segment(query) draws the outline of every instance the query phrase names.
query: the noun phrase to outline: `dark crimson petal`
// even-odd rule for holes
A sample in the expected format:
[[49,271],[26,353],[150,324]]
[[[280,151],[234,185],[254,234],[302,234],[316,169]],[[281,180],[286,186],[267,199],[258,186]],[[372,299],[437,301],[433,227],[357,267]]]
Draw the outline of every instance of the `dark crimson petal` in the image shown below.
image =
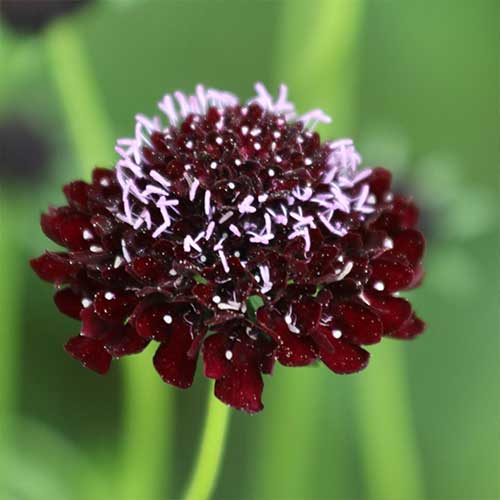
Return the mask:
[[412,289],[417,287],[420,286],[423,280],[425,273],[422,265],[418,264],[416,267],[412,281],[407,287],[407,289]]
[[371,264],[372,271],[369,283],[369,285],[376,287],[381,283],[385,292],[392,293],[404,289],[410,285],[413,279],[414,273],[413,269],[401,262],[381,256],[383,257],[375,259]]
[[103,340],[113,334],[114,329],[121,329],[121,325],[113,325],[101,319],[95,312],[92,306],[90,306],[83,309],[80,314],[80,318],[82,322],[81,331],[81,335],[92,339]]
[[390,253],[399,254],[403,254],[412,265],[415,266],[421,261],[425,248],[425,239],[419,231],[413,229],[409,229],[400,233],[393,238],[393,248]]
[[210,284],[203,284],[199,283],[193,287],[192,294],[198,299],[200,303],[210,308],[214,304],[212,300],[215,293],[215,287]]
[[407,320],[398,330],[391,332],[388,336],[393,338],[404,339],[411,339],[419,335],[424,331],[426,326],[424,322],[414,314]]
[[83,215],[74,215],[63,220],[60,224],[59,228],[62,242],[64,246],[73,251],[86,250],[90,245],[89,240],[93,239],[92,228],[89,218]]
[[308,334],[317,327],[320,319],[322,309],[320,304],[312,298],[309,298],[302,301],[293,303],[292,310],[296,318],[296,327],[304,334]]
[[334,297],[341,299],[356,296],[363,290],[361,284],[349,278],[341,280],[328,285],[328,290],[332,295]]
[[48,252],[41,256],[30,261],[30,265],[40,278],[44,280],[57,285],[61,284],[70,283],[74,278],[79,268],[80,267],[68,260],[68,258],[56,253]]
[[280,363],[285,366],[305,366],[310,364],[316,360],[317,356],[317,351],[314,342],[310,339],[303,337],[295,337],[291,334],[285,338],[282,344],[280,344],[277,350],[277,358]]
[[226,374],[229,365],[229,361],[226,356],[228,341],[227,335],[223,334],[214,334],[205,339],[203,346],[204,373],[206,377],[218,379],[222,377]]
[[107,186],[114,184],[116,182],[115,178],[115,174],[113,170],[105,168],[97,167],[92,171],[92,182],[94,185]]
[[398,215],[398,218],[400,222],[401,229],[409,229],[415,227],[418,222],[419,216],[419,211],[417,207],[412,200],[398,196],[396,196],[393,203],[393,209],[394,213]]
[[133,328],[129,325],[126,326],[119,329],[109,338],[105,342],[105,349],[112,357],[120,357],[126,355],[135,354],[143,351],[150,341],[137,335]]
[[276,356],[280,363],[286,366],[304,366],[310,364],[317,358],[317,354],[315,344],[310,338],[291,332],[285,320],[276,313],[268,310],[262,306],[257,312],[257,317],[262,329],[272,337],[278,344]]
[[87,207],[89,185],[85,181],[78,180],[68,184],[63,187],[63,191],[70,205],[76,209],[80,211],[86,211]]
[[215,396],[223,402],[234,408],[251,413],[259,412],[264,408],[261,399],[263,388],[262,377],[258,368],[251,364],[234,366],[226,376],[216,381],[214,390]]
[[330,342],[333,348],[329,349],[320,348],[319,354],[321,359],[326,366],[336,373],[341,374],[348,374],[357,372],[365,368],[368,364],[370,354],[362,348],[334,338]]
[[271,375],[273,372],[276,360],[273,353],[271,353],[263,358],[263,359],[260,366],[262,373]]
[[153,362],[156,369],[163,381],[180,388],[187,388],[191,386],[193,381],[197,359],[188,356],[188,352],[193,341],[192,327],[188,323],[178,320],[173,325],[173,330],[171,335],[159,347],[155,354]]
[[169,304],[155,304],[140,311],[135,318],[135,326],[137,334],[146,339],[153,339],[159,341],[165,341],[177,322],[182,321],[182,318],[177,310]]
[[94,298],[94,311],[104,320],[122,324],[132,312],[138,301],[136,297],[133,293],[125,292],[109,292],[99,291]]
[[334,321],[342,333],[342,336],[350,342],[356,344],[374,344],[381,341],[383,330],[383,326],[381,321],[377,314],[369,307],[357,303],[352,302],[339,304],[333,309],[334,313]]
[[75,292],[70,288],[66,288],[56,292],[54,296],[54,301],[58,309],[64,314],[72,318],[76,319],[80,319],[80,313],[83,308],[81,300],[82,300],[81,295]]
[[411,305],[405,299],[401,298],[395,297],[374,291],[365,291],[364,294],[370,305],[375,309],[381,320],[384,328],[384,334],[387,335],[401,327],[402,324],[409,318],[412,313]]
[[370,192],[374,194],[379,202],[384,201],[384,196],[390,192],[392,176],[390,172],[386,169],[379,167],[375,167],[372,171],[371,175],[367,178],[370,188]]
[[60,232],[60,226],[62,222],[75,213],[73,209],[69,207],[64,207],[56,208],[50,207],[47,213],[41,215],[40,221],[41,227],[45,235],[52,240],[60,245],[63,245]]
[[134,276],[135,276],[144,282],[149,284],[160,283],[169,278],[169,269],[162,260],[149,256],[141,256],[143,257],[138,257],[133,260],[130,267]]
[[395,213],[388,210],[382,212],[378,218],[374,222],[370,224],[370,230],[385,231],[391,235],[397,234],[401,230],[400,217]]
[[65,344],[65,350],[74,358],[81,362],[83,366],[101,374],[105,374],[109,369],[111,362],[111,355],[105,351],[101,341],[81,336],[77,336],[72,338]]
[[339,252],[337,247],[324,245],[319,251],[313,253],[313,255],[309,263],[309,270],[310,276],[315,282],[326,275],[333,273],[336,262],[335,259]]

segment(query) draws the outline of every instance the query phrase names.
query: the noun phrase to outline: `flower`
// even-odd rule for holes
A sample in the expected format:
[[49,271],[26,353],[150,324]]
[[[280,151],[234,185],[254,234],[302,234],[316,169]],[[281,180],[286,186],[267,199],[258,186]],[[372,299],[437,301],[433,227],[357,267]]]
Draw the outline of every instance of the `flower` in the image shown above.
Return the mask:
[[92,1],[90,0],[0,0],[0,16],[11,28],[20,33],[31,34],[40,32],[51,22],[58,17],[69,14],[71,12]]
[[67,249],[64,253],[48,252],[30,263],[41,278],[56,285],[55,303],[62,312],[81,321],[81,333],[66,344],[66,351],[88,368],[105,374],[113,358],[142,351],[150,341],[159,343],[153,363],[163,381],[184,389],[192,385],[198,357],[201,351],[206,376],[215,380],[215,395],[226,404],[252,413],[262,410],[263,374],[271,374],[276,361],[285,366],[304,366],[320,361],[337,374],[358,372],[368,364],[369,354],[362,346],[380,342],[383,336],[409,340],[423,331],[424,325],[398,291],[415,287],[421,282],[424,238],[415,228],[419,212],[412,201],[392,194],[390,173],[382,168],[358,169],[361,159],[350,138],[321,143],[313,125],[331,120],[319,109],[298,117],[283,85],[275,101],[261,83],[256,85],[257,96],[241,106],[235,95],[198,86],[191,97],[179,92],[165,96],[158,106],[168,119],[166,126],[158,118],[136,117],[135,138],[118,140],[116,150],[120,157],[114,169],[95,168],[91,184],[78,180],[64,187],[69,206],[51,209],[41,217],[41,226],[47,236]]
[[36,179],[43,178],[48,170],[53,151],[49,139],[26,117],[15,114],[8,114],[0,117],[0,179],[7,182],[12,181],[31,183]]

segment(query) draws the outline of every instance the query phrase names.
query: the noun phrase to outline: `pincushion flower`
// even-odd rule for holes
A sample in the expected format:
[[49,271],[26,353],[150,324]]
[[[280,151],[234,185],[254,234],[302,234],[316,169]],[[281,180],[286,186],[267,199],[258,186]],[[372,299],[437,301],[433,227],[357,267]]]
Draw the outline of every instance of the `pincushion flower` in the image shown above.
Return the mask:
[[27,34],[35,34],[40,32],[46,28],[53,20],[67,15],[92,2],[92,0],[0,0],[0,18],[14,30],[20,33]]
[[63,252],[48,252],[30,263],[41,278],[56,285],[55,302],[60,311],[81,321],[81,332],[66,343],[65,350],[89,369],[105,374],[113,358],[141,352],[149,342],[159,343],[153,362],[163,381],[184,389],[191,386],[200,352],[206,376],[215,380],[215,396],[232,407],[250,412],[262,410],[263,375],[272,373],[276,361],[291,368],[321,362],[337,374],[357,372],[367,366],[370,354],[361,346],[379,343],[383,337],[410,339],[421,333],[424,327],[407,300],[397,294],[421,283],[424,239],[416,227],[419,212],[411,200],[395,195],[391,189],[391,174],[383,168],[360,169],[361,158],[350,138],[322,143],[313,126],[331,119],[318,109],[299,116],[288,99],[286,86],[281,86],[276,101],[261,84],[256,84],[256,97],[243,104],[232,94],[198,86],[193,96],[178,92],[164,97],[159,106],[167,121],[137,115],[134,138],[118,140],[116,150],[120,157],[114,169],[95,168],[91,182],[74,181],[63,188],[69,205],[51,209],[41,217],[42,229],[49,238],[67,249]]
[[18,182],[33,185],[33,181],[43,179],[47,174],[53,153],[53,149],[50,138],[45,134],[41,133],[41,127],[34,124],[32,118],[18,114],[10,113],[0,116],[0,178],[3,183]]

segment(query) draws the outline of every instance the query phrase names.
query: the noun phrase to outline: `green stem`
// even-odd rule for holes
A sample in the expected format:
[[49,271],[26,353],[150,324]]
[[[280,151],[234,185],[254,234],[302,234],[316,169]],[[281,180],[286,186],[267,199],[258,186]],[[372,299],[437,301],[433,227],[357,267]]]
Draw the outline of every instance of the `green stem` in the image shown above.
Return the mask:
[[15,412],[17,401],[18,360],[20,343],[20,296],[21,288],[20,279],[22,275],[20,257],[20,250],[14,225],[18,220],[12,215],[19,212],[16,208],[16,200],[3,189],[0,189],[0,225],[1,229],[0,242],[0,262],[3,263],[0,278],[0,309],[2,318],[0,332],[0,419],[7,419]]
[[122,460],[118,473],[121,495],[118,497],[124,500],[149,499],[155,500],[163,497],[162,488],[169,487],[171,478],[170,457],[166,456],[166,446],[161,440],[164,435],[171,435],[173,430],[173,418],[170,405],[166,399],[170,397],[172,389],[165,386],[151,364],[153,344],[147,352],[122,360],[124,367],[124,382],[126,389],[124,393],[124,412]]
[[66,121],[80,165],[81,170],[86,176],[97,162],[110,163],[114,157],[113,150],[114,141],[111,126],[106,112],[100,97],[96,80],[80,37],[69,22],[64,21],[56,24],[47,34],[46,41],[46,49],[55,84],[66,116]]
[[[167,392],[156,374],[147,355],[143,354],[135,359],[122,360],[124,379],[124,404],[121,458],[117,480],[120,498],[136,498],[153,499],[160,498],[160,478],[165,478],[165,471],[170,471],[170,464],[165,455],[166,444],[158,440],[158,431],[172,429]],[[80,37],[69,22],[64,21],[55,25],[48,33],[46,39],[46,50],[56,87],[58,91],[68,127],[80,165],[80,173],[87,178],[96,162],[111,163],[113,159],[113,137],[111,125],[100,98],[97,82]]]
[[401,345],[388,339],[381,344],[375,347],[373,359],[367,370],[358,378],[358,405],[357,412],[362,456],[369,498],[389,500],[417,500],[425,498],[421,478],[421,467],[414,427],[412,421],[410,398],[406,369]]
[[[225,442],[228,428],[230,412],[230,408],[222,404],[212,395],[212,391],[210,390],[208,397],[207,412],[205,420],[202,439],[194,467],[191,479],[186,492],[182,498],[185,500],[209,500],[215,488],[223,456]],[[211,389],[214,385],[210,384]]]

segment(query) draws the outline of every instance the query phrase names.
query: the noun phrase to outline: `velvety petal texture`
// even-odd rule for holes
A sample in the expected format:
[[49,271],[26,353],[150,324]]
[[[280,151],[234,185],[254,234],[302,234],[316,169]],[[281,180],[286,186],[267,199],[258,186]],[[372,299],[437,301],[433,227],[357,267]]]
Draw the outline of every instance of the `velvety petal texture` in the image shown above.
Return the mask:
[[104,375],[114,359],[143,351],[150,342],[157,346],[152,362],[162,381],[184,390],[192,385],[199,357],[202,361],[204,376],[215,380],[215,396],[229,406],[252,413],[262,410],[264,380],[281,366],[297,368],[319,363],[338,374],[356,373],[366,367],[370,356],[364,346],[378,344],[384,337],[409,340],[421,334],[425,326],[399,292],[413,289],[422,282],[425,240],[418,228],[418,210],[411,200],[393,194],[391,173],[382,168],[360,169],[361,158],[350,138],[323,142],[313,129],[316,122],[327,121],[326,115],[318,110],[298,116],[283,85],[274,99],[260,83],[256,85],[257,96],[242,105],[233,94],[199,86],[191,97],[180,92],[165,96],[159,105],[164,119],[138,116],[136,138],[118,140],[116,150],[120,158],[114,168],[95,168],[90,182],[77,180],[63,187],[67,205],[49,209],[41,218],[42,231],[64,251],[47,252],[30,262],[38,277],[55,285],[54,301],[60,312],[80,322],[64,349],[84,366]]

